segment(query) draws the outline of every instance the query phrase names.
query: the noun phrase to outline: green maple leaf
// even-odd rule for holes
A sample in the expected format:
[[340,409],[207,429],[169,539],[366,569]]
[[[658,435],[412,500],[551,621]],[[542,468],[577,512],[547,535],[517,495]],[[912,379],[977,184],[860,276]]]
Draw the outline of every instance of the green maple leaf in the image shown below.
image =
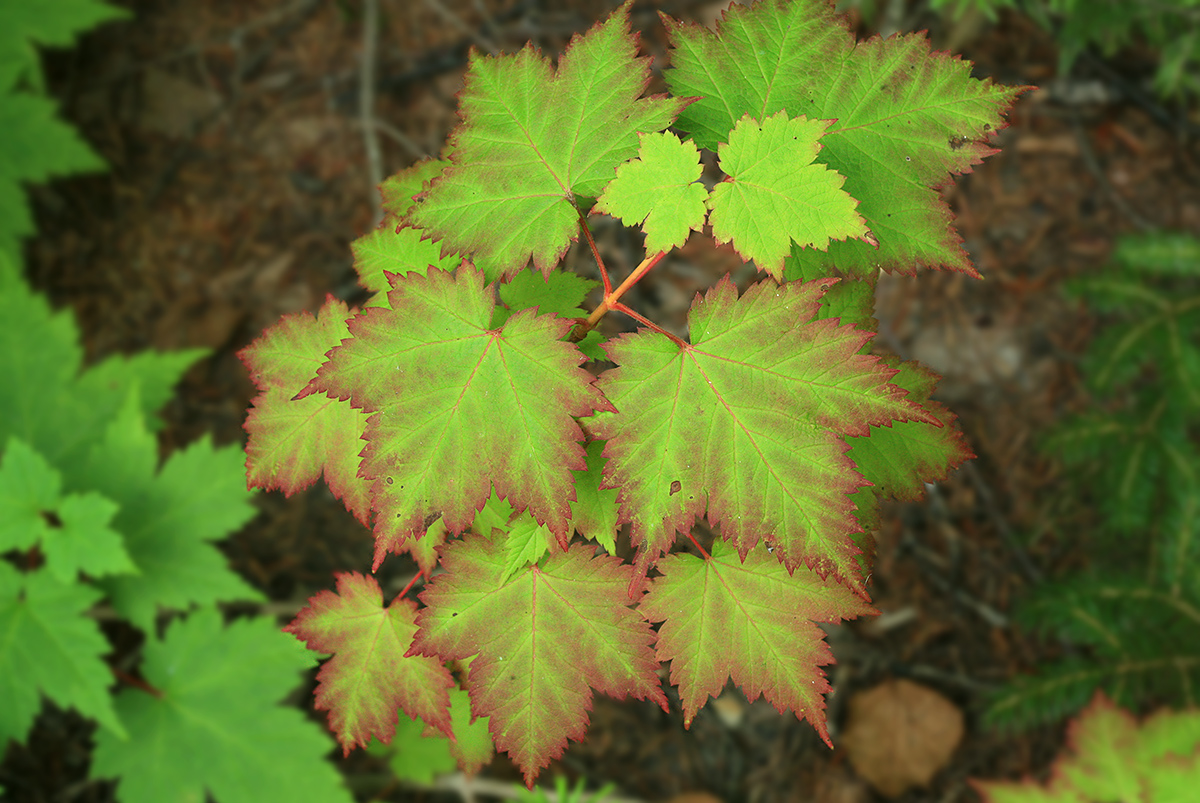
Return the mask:
[[262,595],[229,569],[225,558],[210,542],[223,538],[256,515],[244,482],[242,451],[236,444],[216,450],[206,438],[172,454],[159,470],[158,444],[143,424],[137,394],[132,392],[120,414],[78,469],[79,481],[120,506],[111,526],[122,535],[129,555],[141,574],[107,577],[98,581],[117,611],[148,632],[152,632],[159,607],[180,608],[221,600],[259,600]]
[[431,181],[441,175],[450,164],[447,158],[432,158],[422,160],[385,179],[379,186],[386,222],[397,223],[404,217],[416,202],[416,198],[427,189]]
[[166,801],[203,801],[210,795],[223,803],[259,803],[267,799],[319,803],[349,803],[353,800],[333,767],[323,759],[333,746],[332,741],[297,710],[276,703],[313,663],[312,654],[279,630],[270,618],[240,619],[223,628],[219,612],[206,607],[171,625],[162,639],[152,638],[145,643],[141,675],[157,694],[130,688],[118,693],[115,705],[130,735],[122,742],[103,732],[98,735],[91,768],[92,778],[120,777],[116,796],[125,803],[162,803]]
[[728,277],[694,302],[689,317],[692,344],[680,346],[663,335],[647,331],[615,338],[606,348],[619,367],[604,373],[597,384],[618,412],[599,414],[586,423],[590,434],[607,440],[604,486],[617,488],[621,520],[630,522],[632,543],[640,547],[638,566],[643,570],[671,544],[677,530],[686,530],[702,514],[745,554],[761,538],[772,544],[790,570],[803,563],[823,574],[834,573],[864,594],[851,535],[859,530],[848,495],[867,484],[847,455],[846,436],[866,435],[870,428],[904,420],[941,424],[907,397],[906,391],[888,382],[894,373],[873,356],[858,353],[871,334],[828,320],[814,320],[823,292],[837,280],[755,285],[740,299]]
[[419,718],[414,719],[401,712],[398,718],[396,733],[389,750],[376,748],[377,742],[372,743],[373,752],[387,754],[389,765],[398,778],[426,785],[431,784],[435,775],[452,772],[456,767],[469,775],[475,774],[492,759],[494,749],[487,727],[488,717],[473,717],[468,694],[457,688],[450,690],[450,713],[454,737],[453,741],[440,731],[426,724]]
[[514,56],[488,57],[473,53],[460,97],[461,124],[451,136],[456,146],[447,169],[410,213],[410,222],[442,239],[444,249],[479,255],[493,266],[488,278],[513,275],[532,259],[534,266],[548,276],[577,234],[580,223],[579,205],[599,195],[617,167],[638,152],[638,134],[665,130],[686,101],[664,97],[640,98],[650,79],[647,58],[636,58],[636,38],[629,33],[629,0],[604,22],[569,43],[556,69],[530,45]]
[[601,545],[608,554],[616,554],[615,538],[619,519],[617,500],[618,493],[616,489],[602,488],[603,472],[606,461],[603,455],[604,441],[591,441],[587,446],[587,470],[574,472],[577,501],[572,503],[572,522],[577,532]]
[[751,550],[742,561],[733,547],[717,540],[708,560],[684,553],[669,555],[656,565],[663,575],[653,580],[638,609],[649,621],[662,622],[656,651],[659,661],[671,661],[671,681],[679,686],[686,727],[710,696],[719,695],[730,676],[752,702],[761,694],[782,713],[788,709],[808,720],[826,742],[830,743],[824,715],[824,694],[831,689],[820,666],[833,663],[833,657],[816,622],[835,623],[860,616],[877,614],[873,608],[833,578],[822,579],[802,568],[791,575],[765,547]]
[[729,177],[714,188],[709,202],[714,239],[719,243],[732,242],[738,253],[778,280],[783,278],[784,261],[793,245],[827,250],[830,240],[858,237],[873,243],[873,239],[856,210],[857,202],[841,188],[846,178],[814,160],[821,147],[819,141],[832,121],[806,119],[802,116],[790,120],[782,111],[759,123],[745,115],[719,146],[720,164]]
[[463,533],[494,489],[520,510],[527,509],[564,544],[570,536],[570,503],[574,496],[572,472],[586,467],[582,433],[574,419],[608,407],[579,366],[585,356],[562,340],[570,324],[560,318],[525,310],[513,314],[498,331],[490,328],[495,302],[479,271],[464,266],[454,276],[436,270],[425,277],[414,274],[395,279],[389,298],[391,309],[372,308],[349,322],[352,338],[333,350],[309,390],[329,393],[371,413],[365,435],[367,443],[359,473],[371,481],[377,543],[376,567],[386,553],[421,535],[440,516],[451,534]]
[[419,656],[405,657],[416,629],[416,605],[413,601],[398,598],[385,608],[382,604],[382,593],[375,579],[352,572],[336,574],[337,592],[319,592],[285,629],[306,643],[311,651],[334,654],[319,671],[315,707],[329,711],[330,725],[347,755],[353,747],[367,744],[373,736],[388,744],[394,733],[398,708],[448,733],[451,727],[447,692],[455,683],[441,661]]
[[702,173],[699,152],[692,140],[683,142],[672,132],[642,134],[637,159],[618,166],[615,178],[606,186],[594,209],[619,218],[625,225],[641,227],[646,234],[645,248],[648,253],[655,253],[682,246],[692,231],[700,231],[707,216],[708,191],[699,181]]
[[834,267],[866,277],[881,268],[911,274],[919,264],[977,275],[950,224],[951,214],[936,190],[956,174],[965,173],[994,151],[984,140],[1004,125],[1003,114],[1025,87],[999,87],[970,77],[970,64],[943,52],[932,52],[923,33],[856,42],[844,22],[824,0],[763,0],[752,5],[732,5],[714,31],[665,19],[673,48],[666,80],[674,95],[699,98],[685,108],[675,126],[691,134],[700,145],[715,151],[744,114],[761,121],[783,110],[790,116],[834,121],[821,141],[820,161],[847,178],[843,189],[860,203],[858,210],[880,247],[855,239],[831,243],[828,250],[796,249],[796,257],[826,272]]
[[63,584],[44,570],[20,575],[8,562],[0,561],[0,701],[0,745],[12,739],[24,742],[41,705],[43,695],[65,708],[73,708],[83,715],[94,719],[122,740],[127,735],[107,689],[111,674],[101,657],[111,649],[95,621],[83,614],[103,596],[99,591],[80,583]]
[[968,446],[961,432],[954,424],[955,416],[941,404],[929,399],[938,379],[935,373],[913,361],[887,361],[899,370],[892,383],[910,392],[909,399],[918,403],[940,423],[935,425],[922,421],[894,422],[887,426],[872,426],[868,435],[848,438],[850,457],[866,479],[870,481],[876,494],[914,502],[923,496],[925,483],[937,482],[946,478],[950,471],[975,456]]
[[627,695],[666,704],[655,673],[649,625],[625,604],[632,571],[613,557],[594,557],[595,547],[575,545],[504,582],[508,562],[503,544],[478,536],[466,538],[442,554],[446,574],[436,576],[420,597],[427,607],[420,611],[412,652],[460,660],[473,657],[468,682],[473,712],[489,718],[489,728],[497,748],[508,752],[524,773],[527,784],[531,785],[539,770],[561,754],[569,739],[581,739],[586,729],[592,689],[619,698]]
[[0,383],[0,443],[15,435],[39,453],[62,474],[66,491],[85,491],[94,489],[76,475],[93,444],[104,437],[106,428],[126,403],[130,388],[137,385],[141,415],[151,417],[173,395],[173,388],[187,368],[208,352],[196,349],[170,353],[144,352],[132,357],[113,356],[83,371],[78,330],[70,311],[54,312],[45,297],[32,291],[17,272],[15,266],[0,252],[0,273],[5,276],[0,294],[0,318],[7,324],[0,328],[0,368],[8,380]]
[[440,243],[429,238],[428,233],[418,228],[403,225],[401,221],[415,202],[415,198],[432,179],[440,175],[450,163],[443,159],[426,159],[386,179],[379,187],[383,202],[384,217],[377,228],[353,241],[350,246],[354,256],[354,268],[363,287],[376,293],[367,306],[386,306],[389,283],[385,273],[403,275],[410,271],[425,273],[429,267],[450,271],[461,263],[462,257],[454,252],[443,255]]
[[507,565],[501,577],[501,583],[506,582],[517,573],[528,566],[537,562],[548,552],[555,543],[552,535],[544,525],[539,525],[526,510],[514,518],[508,526],[508,531],[503,538]]
[[39,54],[33,45],[61,48],[73,46],[78,34],[101,23],[111,20],[128,18],[130,14],[127,10],[96,0],[43,0],[37,4],[16,2],[0,4],[0,92],[8,89],[19,79],[23,78],[40,91],[43,86]]
[[[599,283],[568,272],[557,271],[546,277],[531,269],[522,271],[509,281],[499,285],[499,294],[502,301],[512,311],[537,308],[541,314],[554,314],[567,319],[586,317],[588,313],[581,307],[587,295]],[[504,321],[493,321],[493,326]],[[508,317],[507,310],[504,319]]]
[[117,505],[97,493],[62,495],[61,476],[39,455],[19,439],[10,439],[0,461],[0,553],[12,549],[24,550],[38,543],[45,557],[47,570],[62,583],[68,584],[77,580],[80,570],[94,577],[109,574],[137,572],[125,549],[122,536],[108,527],[117,511]]
[[323,476],[332,491],[364,525],[370,522],[370,483],[357,476],[367,415],[344,401],[317,394],[295,398],[316,375],[328,352],[349,336],[348,320],[353,316],[346,304],[330,297],[315,318],[306,312],[287,315],[238,355],[249,371],[260,392],[253,400],[245,425],[249,437],[246,448],[246,476],[250,487],[282,490],[287,496],[310,486]]
[[[0,214],[0,252],[16,260],[19,254],[19,239],[34,233],[34,226],[21,182],[45,182],[54,177],[105,169],[105,163],[81,137],[76,130],[59,119],[56,104],[49,99],[29,93],[6,91],[0,87]],[[0,62],[0,82],[5,79],[3,72],[11,67]]]

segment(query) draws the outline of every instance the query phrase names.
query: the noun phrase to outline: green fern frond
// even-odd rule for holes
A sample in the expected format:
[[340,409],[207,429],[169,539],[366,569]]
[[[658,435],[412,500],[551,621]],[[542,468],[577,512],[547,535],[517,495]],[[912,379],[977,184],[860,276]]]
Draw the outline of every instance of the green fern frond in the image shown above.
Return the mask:
[[1156,233],[1123,237],[1118,243],[1113,255],[1113,260],[1118,266],[1145,276],[1188,278],[1200,279],[1200,240],[1190,235],[1174,233]]

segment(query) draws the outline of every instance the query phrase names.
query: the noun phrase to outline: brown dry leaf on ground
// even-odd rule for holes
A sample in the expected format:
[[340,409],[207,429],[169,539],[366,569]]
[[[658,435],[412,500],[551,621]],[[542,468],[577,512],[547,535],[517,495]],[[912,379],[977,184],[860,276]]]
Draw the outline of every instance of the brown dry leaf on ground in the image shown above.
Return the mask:
[[867,691],[856,694],[849,703],[849,718],[841,742],[855,770],[878,791],[888,797],[897,797],[913,787],[927,787],[938,772],[948,765],[964,734],[963,714],[959,708],[943,696],[924,686],[903,679],[887,681]]

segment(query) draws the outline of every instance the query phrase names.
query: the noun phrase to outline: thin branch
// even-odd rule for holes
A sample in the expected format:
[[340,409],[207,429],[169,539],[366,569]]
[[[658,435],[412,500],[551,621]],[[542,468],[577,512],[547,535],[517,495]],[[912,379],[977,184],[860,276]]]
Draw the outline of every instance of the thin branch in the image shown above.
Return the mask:
[[456,14],[451,11],[439,0],[425,0],[425,5],[436,13],[452,26],[469,38],[479,46],[495,56],[500,50],[495,43],[483,34],[467,26]]
[[416,159],[421,160],[429,158],[430,154],[407,135],[382,119],[374,119],[374,125],[379,131],[397,143]]
[[586,321],[572,333],[572,340],[579,340],[602,319],[608,311],[612,310],[622,296],[665,256],[665,252],[660,252],[643,260],[616,290],[606,294],[605,298],[599,306],[594,310]]
[[606,297],[612,293],[612,287],[610,278],[589,227],[587,226],[586,219],[583,213],[577,209],[577,213],[580,220],[580,226],[591,249],[595,259],[603,281],[604,291]]
[[612,307],[612,311],[620,312],[630,317],[654,331],[667,337],[681,347],[686,347],[687,345],[681,338],[666,330],[652,321],[638,313],[623,303],[619,302]]

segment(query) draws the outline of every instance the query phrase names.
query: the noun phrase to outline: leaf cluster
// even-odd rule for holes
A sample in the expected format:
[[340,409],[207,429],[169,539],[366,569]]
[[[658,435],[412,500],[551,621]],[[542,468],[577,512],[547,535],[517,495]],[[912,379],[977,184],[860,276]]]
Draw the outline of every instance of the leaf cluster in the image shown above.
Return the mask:
[[[321,670],[316,698],[346,750],[376,738],[386,742],[410,719],[449,738],[468,769],[499,749],[511,754],[529,782],[572,739],[583,738],[593,692],[666,702],[657,670],[669,660],[687,724],[730,681],[809,721],[828,742],[823,697],[830,654],[817,625],[873,613],[867,590],[873,528],[882,497],[913,499],[971,455],[947,410],[931,398],[938,378],[921,366],[871,354],[873,287],[882,270],[910,274],[927,267],[975,274],[937,189],[993,152],[987,141],[1020,91],[971,78],[969,64],[932,50],[923,35],[857,41],[824,0],[762,0],[730,9],[715,31],[663,17],[672,46],[667,95],[643,96],[652,74],[628,27],[629,1],[570,45],[555,65],[530,46],[511,56],[472,55],[460,99],[460,121],[443,156],[403,171],[383,184],[385,223],[352,245],[361,283],[377,294],[359,311],[331,298],[318,313],[288,315],[241,354],[259,390],[248,417],[247,471],[251,486],[294,492],[321,479],[376,536],[375,568],[392,553],[410,553],[428,580],[417,606],[402,595],[389,603],[369,576],[341,574],[337,591],[318,594],[288,629],[316,650],[336,655]],[[767,276],[746,289],[724,278],[692,302],[685,336],[666,330],[624,303],[623,294],[693,233],[706,229]],[[646,258],[618,282],[593,241],[588,219],[604,213],[645,234]],[[575,241],[588,244],[602,279],[600,304],[586,308],[594,285],[561,268]],[[609,312],[631,316],[643,328],[607,340],[596,325]],[[461,730],[460,689],[468,694],[471,718],[487,722],[486,749]],[[722,174],[712,188],[703,179],[705,159]]]
[[1200,531],[1200,299],[1200,240],[1190,236],[1162,233],[1121,239],[1108,269],[1070,284],[1069,293],[1087,303],[1103,323],[1083,359],[1084,376],[1093,397],[1092,408],[1059,425],[1044,446],[1069,469],[1073,490],[1100,514],[1090,537],[1091,568],[1086,574],[1065,578],[1035,590],[1018,612],[1018,619],[1034,629],[1060,637],[1087,653],[1018,679],[994,700],[988,716],[997,724],[1021,725],[1051,719],[1078,709],[1099,689],[1127,707],[1147,702],[1195,705],[1194,689],[1200,677]]

